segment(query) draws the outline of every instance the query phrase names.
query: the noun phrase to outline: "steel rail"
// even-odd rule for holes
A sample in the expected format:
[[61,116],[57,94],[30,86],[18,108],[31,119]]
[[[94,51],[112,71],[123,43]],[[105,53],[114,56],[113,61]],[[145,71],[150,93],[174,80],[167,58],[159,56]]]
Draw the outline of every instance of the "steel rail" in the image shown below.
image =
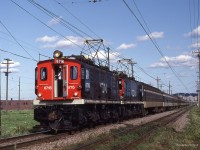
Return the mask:
[[147,128],[149,129],[144,131],[146,132],[141,133],[139,137],[140,138],[138,138],[127,143],[126,143],[119,148],[119,150],[127,149],[131,147],[131,148],[135,148],[137,145],[141,143],[145,140],[153,133],[161,127],[168,125],[170,123],[175,121],[179,119],[179,117],[180,117],[190,110],[191,107],[190,107],[185,110],[179,111],[176,113],[170,115],[163,118],[161,118],[156,121],[151,122],[154,124],[149,128]]
[[[174,118],[171,117],[174,115],[179,116],[179,113],[185,112],[185,110],[181,110],[183,109],[180,110],[173,113],[158,119],[145,123],[145,124],[132,127],[125,130],[120,131],[114,134],[112,132],[112,134],[105,137],[98,138],[83,145],[73,148],[71,149],[73,150],[77,150],[90,149],[95,148],[99,143],[99,145],[105,143],[105,142],[110,140],[111,139],[116,138],[120,136],[124,135],[131,132],[137,131],[145,127],[147,127],[151,129],[152,129],[152,131],[158,128],[158,126],[162,126],[157,124],[159,123],[165,119],[167,120],[167,118],[172,118],[173,121],[176,118],[172,117]],[[133,142],[133,143],[136,141],[131,141],[130,143],[127,143],[121,146],[123,147],[118,149],[126,149],[126,147],[127,147]],[[150,133],[146,132],[146,136],[147,136],[152,132],[150,131],[148,132]],[[144,138],[143,136],[142,140]],[[141,134],[140,136],[142,136]],[[188,112],[188,109],[187,110]],[[155,125],[152,125],[153,124]]]

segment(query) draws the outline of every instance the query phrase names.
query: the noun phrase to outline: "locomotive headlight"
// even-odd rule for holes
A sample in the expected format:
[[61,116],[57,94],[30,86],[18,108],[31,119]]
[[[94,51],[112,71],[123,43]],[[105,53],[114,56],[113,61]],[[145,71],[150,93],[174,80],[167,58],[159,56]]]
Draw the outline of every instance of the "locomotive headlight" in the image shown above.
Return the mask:
[[77,91],[76,93],[75,91],[74,96],[77,97],[78,95]]
[[57,50],[55,52],[54,50],[53,57],[56,58],[60,58],[64,55],[63,54],[61,51]]
[[38,93],[38,97],[41,97],[43,95],[40,93]]

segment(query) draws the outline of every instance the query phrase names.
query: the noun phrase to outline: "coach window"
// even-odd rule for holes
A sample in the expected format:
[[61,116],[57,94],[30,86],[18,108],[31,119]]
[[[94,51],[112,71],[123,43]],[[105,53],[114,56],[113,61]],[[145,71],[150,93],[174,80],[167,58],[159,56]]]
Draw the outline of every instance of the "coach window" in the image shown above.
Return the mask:
[[40,79],[44,81],[47,80],[47,68],[44,67],[40,69]]
[[70,76],[71,80],[76,80],[78,76],[78,70],[77,66],[71,66],[70,69]]

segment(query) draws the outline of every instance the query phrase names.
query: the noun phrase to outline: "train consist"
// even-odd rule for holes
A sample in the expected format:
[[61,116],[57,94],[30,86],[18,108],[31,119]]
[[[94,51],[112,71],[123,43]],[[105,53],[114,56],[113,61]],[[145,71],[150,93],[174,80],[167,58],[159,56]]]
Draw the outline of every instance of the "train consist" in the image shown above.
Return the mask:
[[169,95],[156,88],[139,81],[134,80],[134,78],[127,77],[127,75],[121,72],[111,71],[106,67],[98,66],[94,64],[92,60],[87,59],[83,56],[62,56],[62,52],[58,51],[54,51],[54,59],[46,60],[38,62],[35,72],[35,92],[38,98],[33,102],[34,106],[34,119],[40,123],[42,127],[49,128],[55,130],[72,130],[88,126],[92,126],[99,123],[104,123],[112,121],[116,121],[126,119],[138,115],[144,116],[150,112],[159,112],[177,107],[188,105],[188,103],[180,98]]

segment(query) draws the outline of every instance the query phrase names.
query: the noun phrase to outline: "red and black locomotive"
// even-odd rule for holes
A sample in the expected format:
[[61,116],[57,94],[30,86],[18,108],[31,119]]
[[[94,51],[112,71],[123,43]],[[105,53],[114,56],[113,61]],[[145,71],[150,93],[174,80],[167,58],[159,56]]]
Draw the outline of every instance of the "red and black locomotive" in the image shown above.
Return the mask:
[[54,59],[46,60],[38,62],[35,72],[35,91],[37,98],[34,102],[34,119],[40,123],[42,127],[50,128],[56,131],[62,129],[67,130],[71,130],[106,122],[122,120],[137,115],[145,115],[150,111],[161,111],[175,107],[186,105],[188,104],[186,102],[178,98],[164,93],[158,89],[141,82],[134,80],[134,78],[130,78],[122,72],[110,71],[108,67],[100,66],[95,65],[91,59],[86,58],[82,55],[78,56],[62,56],[62,52],[58,51],[54,51]]

